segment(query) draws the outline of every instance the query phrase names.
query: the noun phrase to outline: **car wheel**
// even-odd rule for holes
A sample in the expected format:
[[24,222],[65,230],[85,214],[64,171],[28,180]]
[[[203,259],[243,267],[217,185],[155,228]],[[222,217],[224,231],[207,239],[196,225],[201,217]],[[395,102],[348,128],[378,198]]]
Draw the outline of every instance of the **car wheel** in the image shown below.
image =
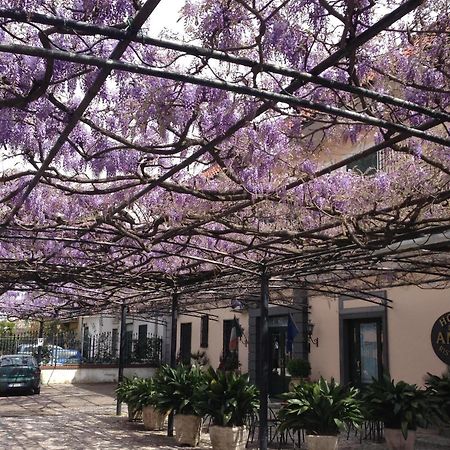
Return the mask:
[[34,394],[40,394],[40,389],[41,391],[40,387],[36,387],[38,388],[34,388],[33,391]]

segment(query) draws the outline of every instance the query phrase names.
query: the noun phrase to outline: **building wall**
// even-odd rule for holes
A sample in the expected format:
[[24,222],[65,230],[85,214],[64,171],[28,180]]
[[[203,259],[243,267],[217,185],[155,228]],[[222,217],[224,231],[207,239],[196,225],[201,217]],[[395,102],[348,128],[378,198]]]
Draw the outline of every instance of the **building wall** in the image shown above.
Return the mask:
[[[181,323],[192,323],[191,354],[198,351],[205,352],[209,360],[209,364],[214,368],[218,368],[223,348],[223,320],[232,320],[235,315],[243,329],[244,335],[239,342],[239,354],[240,370],[244,373],[250,372],[251,381],[256,381],[256,348],[259,344],[256,340],[256,322],[259,315],[259,308],[251,308],[247,311],[238,313],[229,308],[204,311],[212,316],[209,322],[209,335],[208,348],[200,348],[200,334],[201,318],[183,315],[178,318],[177,339],[177,355],[179,354],[180,348]],[[308,359],[307,345],[303,331],[307,315],[303,313],[307,300],[303,291],[290,289],[282,292],[270,292],[271,301],[291,301],[296,309],[271,305],[269,309],[269,317],[291,315],[299,331],[293,342],[293,357]],[[170,335],[165,339],[170,340]]]
[[[83,327],[88,327],[91,334],[96,334],[104,332],[111,332],[113,328],[120,330],[120,316],[115,317],[108,315],[97,315],[93,316],[83,316],[79,322],[80,332],[81,333]],[[165,326],[161,324],[157,324],[153,322],[144,321],[134,317],[128,317],[126,322],[128,329],[132,329],[133,333],[137,333],[140,325],[147,325],[147,334],[155,334],[153,335],[163,336]]]
[[[391,309],[387,308],[387,357],[390,374],[392,378],[422,385],[427,372],[440,375],[447,370],[447,366],[443,363],[433,351],[431,343],[431,330],[435,321],[443,314],[450,311],[450,289],[421,289],[416,286],[390,288],[386,291],[388,299],[392,300]],[[319,347],[311,346],[310,360],[312,367],[312,378],[316,380],[320,376],[342,380],[341,372],[344,350],[340,341],[339,312],[339,298],[313,297],[310,301],[312,322],[315,323],[314,336],[319,338]],[[374,305],[356,300],[350,300],[346,308],[350,306],[355,310],[375,311]]]
[[238,347],[239,361],[241,365],[240,370],[244,373],[248,373],[248,343],[245,342],[249,335],[248,324],[248,312],[236,313],[230,309],[214,309],[205,311],[205,314],[210,314],[208,348],[200,348],[200,327],[201,321],[200,317],[196,317],[181,315],[178,320],[177,339],[177,355],[180,348],[181,323],[192,323],[192,334],[191,343],[192,353],[205,352],[208,358],[210,366],[216,369],[219,365],[223,347],[223,320],[232,320],[235,315],[244,331],[244,336],[239,342]]
[[393,309],[388,311],[389,353],[389,363],[392,376],[412,383],[423,384],[423,378],[426,372],[441,375],[448,367],[437,357],[432,348],[430,335],[434,322],[443,314],[450,311],[450,290],[426,289],[411,286],[391,289],[388,293],[394,301]]
[[[95,336],[102,333],[111,333],[114,329],[118,331],[117,339],[120,340],[120,330],[121,326],[120,321],[120,316],[104,315],[101,314],[93,316],[85,316],[80,318],[78,325],[79,329],[78,333],[81,341],[83,343],[85,336],[85,331],[87,328],[89,336]],[[140,325],[147,325],[147,336],[152,334],[161,337],[163,341],[162,348],[162,362],[168,362],[170,346],[170,336],[169,339],[169,348],[167,345],[167,328],[170,327],[170,323],[166,323],[167,321],[160,320],[158,323],[154,321],[153,322],[145,321],[133,316],[128,316],[126,322],[126,330],[132,332],[134,337],[136,337],[138,333]],[[118,356],[119,348],[119,342],[117,345],[116,356]]]
[[[112,383],[118,381],[118,367],[76,368],[53,367],[51,368],[43,368],[41,371],[41,383],[46,385],[51,384],[66,384],[89,383]],[[152,377],[155,373],[156,369],[147,367],[128,367],[124,369],[124,376],[130,378],[135,376],[147,378]]]
[[339,333],[339,306],[337,298],[319,296],[310,299],[309,304],[311,309],[310,312],[311,321],[315,324],[313,335],[313,339],[318,338],[318,348],[314,345],[310,346],[311,351],[309,357],[312,369],[311,378],[314,380],[322,376],[326,379],[334,378],[340,381],[340,356]]

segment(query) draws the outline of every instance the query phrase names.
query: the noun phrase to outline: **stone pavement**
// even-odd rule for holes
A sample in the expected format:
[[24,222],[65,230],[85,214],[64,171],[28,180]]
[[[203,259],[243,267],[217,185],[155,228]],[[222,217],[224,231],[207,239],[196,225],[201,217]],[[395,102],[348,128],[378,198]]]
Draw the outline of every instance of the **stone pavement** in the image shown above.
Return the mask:
[[[144,430],[142,424],[128,422],[126,418],[115,416],[114,385],[108,384],[98,384],[94,385],[58,385],[42,386],[41,395],[29,396],[0,397],[0,450],[59,450],[66,449],[75,450],[158,449],[166,450],[177,449],[173,438],[167,437],[164,432],[152,432]],[[419,435],[415,450],[450,450],[450,439],[424,432]],[[360,444],[358,439],[347,440],[342,436],[340,450],[358,449],[363,450],[386,450],[385,444],[364,442]],[[204,434],[201,445],[202,450],[211,449],[208,435]]]

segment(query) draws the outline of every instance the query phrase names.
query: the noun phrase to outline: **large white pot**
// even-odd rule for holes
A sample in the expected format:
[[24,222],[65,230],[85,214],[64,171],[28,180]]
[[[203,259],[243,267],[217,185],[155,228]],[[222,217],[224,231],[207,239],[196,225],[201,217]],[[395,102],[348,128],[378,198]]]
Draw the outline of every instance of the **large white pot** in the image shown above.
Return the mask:
[[243,426],[224,427],[222,426],[211,426],[209,430],[211,443],[214,450],[245,450],[246,445],[248,438],[249,431],[247,427]]
[[193,447],[197,446],[200,442],[200,438],[202,418],[194,415],[175,414],[174,419],[175,439],[178,444],[183,445],[187,445]]
[[309,435],[306,435],[306,441],[308,450],[336,450],[338,447],[338,437],[336,436]]
[[412,430],[408,430],[407,439],[405,440],[402,433],[400,429],[384,428],[384,434],[387,446],[391,450],[413,450],[415,442],[416,436],[416,431]]
[[162,414],[152,406],[145,406],[142,410],[142,417],[145,430],[160,430],[164,428],[164,424],[167,414]]

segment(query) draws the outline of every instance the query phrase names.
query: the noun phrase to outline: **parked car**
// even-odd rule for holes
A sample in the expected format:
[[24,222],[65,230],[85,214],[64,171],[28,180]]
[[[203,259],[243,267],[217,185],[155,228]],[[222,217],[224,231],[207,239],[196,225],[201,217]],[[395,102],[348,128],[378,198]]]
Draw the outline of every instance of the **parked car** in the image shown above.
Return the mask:
[[16,355],[4,355],[0,356],[0,393],[6,393],[20,391],[26,391],[35,394],[40,394],[40,370],[34,357],[29,355]]
[[[80,351],[73,349],[66,349],[60,346],[54,345],[44,345],[42,353],[42,360],[44,364],[53,365],[79,364],[81,361],[81,355]],[[30,355],[37,356],[38,351],[38,347],[34,345],[30,344],[22,344],[18,346],[18,354]]]

